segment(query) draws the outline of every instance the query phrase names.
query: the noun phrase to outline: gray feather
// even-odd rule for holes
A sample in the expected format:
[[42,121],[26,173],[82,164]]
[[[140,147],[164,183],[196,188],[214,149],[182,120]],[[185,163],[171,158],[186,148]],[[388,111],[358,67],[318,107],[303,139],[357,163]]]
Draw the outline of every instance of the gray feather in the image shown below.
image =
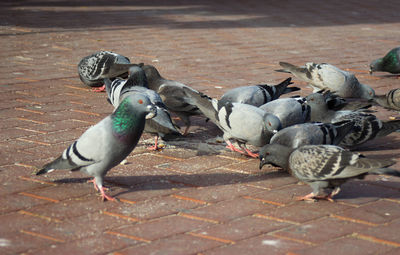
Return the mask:
[[300,67],[284,62],[278,63],[287,71],[291,73],[299,79],[308,83],[314,90],[314,92],[325,89],[333,92],[339,96],[346,98],[360,98],[371,99],[375,94],[374,90],[367,85],[360,83],[354,74],[344,71],[332,65],[324,63],[320,64],[312,63],[306,63],[305,66]]

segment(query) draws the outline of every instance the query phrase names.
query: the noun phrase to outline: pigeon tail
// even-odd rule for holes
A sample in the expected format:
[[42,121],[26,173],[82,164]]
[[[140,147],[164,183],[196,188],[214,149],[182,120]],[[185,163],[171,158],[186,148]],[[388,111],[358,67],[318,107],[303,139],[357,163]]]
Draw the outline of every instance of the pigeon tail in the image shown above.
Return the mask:
[[379,132],[377,133],[377,137],[385,136],[388,135],[393,132],[400,129],[400,120],[392,120],[390,121],[382,122],[382,126],[383,125]]
[[305,72],[305,68],[303,67],[299,67],[289,63],[285,62],[279,62],[279,64],[282,68],[283,67],[284,72],[292,73],[295,72],[303,72],[303,73]]
[[197,92],[188,88],[182,88],[187,96],[187,98],[186,99],[191,103],[197,106],[202,113],[214,123],[218,125],[219,125],[219,121],[217,119],[217,111],[214,106],[213,101],[214,99],[200,92]]
[[383,175],[387,175],[400,177],[400,171],[394,169],[388,168],[381,168],[377,169],[368,173],[372,174],[381,175],[381,174]]

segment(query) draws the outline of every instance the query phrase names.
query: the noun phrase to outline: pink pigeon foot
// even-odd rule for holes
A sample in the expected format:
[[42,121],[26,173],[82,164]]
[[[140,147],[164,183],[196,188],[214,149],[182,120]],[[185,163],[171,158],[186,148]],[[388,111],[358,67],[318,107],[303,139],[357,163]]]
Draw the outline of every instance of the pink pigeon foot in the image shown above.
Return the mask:
[[258,158],[259,156],[259,154],[251,152],[251,151],[246,148],[244,149],[248,156],[255,158]]
[[106,85],[104,85],[100,87],[96,87],[92,88],[92,91],[95,92],[105,92],[106,91],[105,86]]
[[296,200],[301,201],[314,201],[314,198],[316,198],[313,192],[312,192],[309,194],[304,196],[296,197]]
[[239,153],[247,155],[245,152],[238,149],[229,141],[226,141],[227,144],[226,148],[227,148],[234,152],[239,152]]
[[162,147],[159,147],[158,144],[158,136],[155,137],[155,142],[154,146],[151,146],[147,148],[148,150],[157,151],[162,149]]
[[102,201],[108,200],[109,201],[117,201],[117,199],[110,196],[106,195],[103,187],[101,187],[100,190],[102,198]]

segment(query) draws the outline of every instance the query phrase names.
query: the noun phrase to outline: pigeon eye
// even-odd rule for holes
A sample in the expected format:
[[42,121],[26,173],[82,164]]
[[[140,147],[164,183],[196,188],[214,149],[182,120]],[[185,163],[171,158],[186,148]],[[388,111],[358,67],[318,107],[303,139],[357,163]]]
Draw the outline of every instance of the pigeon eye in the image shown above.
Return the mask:
[[269,121],[268,124],[269,126],[273,126],[272,125]]
[[139,104],[143,104],[143,100],[141,99],[139,99],[138,102]]

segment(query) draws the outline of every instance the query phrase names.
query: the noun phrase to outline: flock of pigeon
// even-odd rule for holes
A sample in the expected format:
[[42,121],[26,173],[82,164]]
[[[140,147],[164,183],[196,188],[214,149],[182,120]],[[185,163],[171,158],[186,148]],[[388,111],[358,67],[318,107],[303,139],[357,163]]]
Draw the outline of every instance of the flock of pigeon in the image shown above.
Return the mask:
[[[274,86],[265,84],[239,87],[228,91],[218,100],[179,82],[163,78],[153,65],[132,64],[127,57],[108,51],[100,51],[82,59],[78,65],[78,72],[82,82],[98,91],[106,91],[108,100],[115,108],[111,114],[87,130],[56,159],[45,165],[36,174],[45,174],[57,169],[80,170],[93,177],[94,188],[100,192],[103,200],[116,200],[104,192],[103,179],[107,172],[126,158],[136,146],[143,131],[155,135],[155,145],[148,149],[159,150],[158,138],[172,138],[186,135],[191,124],[190,117],[194,115],[202,115],[219,127],[223,133],[223,138],[230,150],[260,159],[260,170],[264,164],[279,166],[301,181],[311,185],[312,193],[297,199],[303,200],[326,199],[333,202],[332,197],[340,191],[340,185],[350,178],[361,178],[368,174],[383,174],[400,176],[400,171],[388,168],[396,162],[390,159],[369,159],[358,153],[349,151],[357,146],[377,137],[384,136],[400,129],[400,120],[381,121],[368,109],[371,104],[377,104],[395,111],[400,111],[400,89],[393,89],[385,95],[377,96],[372,88],[359,82],[355,75],[325,63],[320,64],[308,63],[304,66],[297,66],[280,61],[281,69],[276,71],[290,73],[298,79],[307,82],[315,92],[305,97],[296,96],[285,98],[278,98],[282,95],[300,90],[300,88],[291,86],[291,77]],[[400,46],[390,51],[387,55],[372,62],[370,66],[370,72],[381,71],[400,74]],[[182,133],[172,119],[170,113],[177,115],[186,126]],[[251,145],[260,148],[259,153],[250,150],[246,145]],[[349,102],[343,98],[356,98],[361,100]]]

